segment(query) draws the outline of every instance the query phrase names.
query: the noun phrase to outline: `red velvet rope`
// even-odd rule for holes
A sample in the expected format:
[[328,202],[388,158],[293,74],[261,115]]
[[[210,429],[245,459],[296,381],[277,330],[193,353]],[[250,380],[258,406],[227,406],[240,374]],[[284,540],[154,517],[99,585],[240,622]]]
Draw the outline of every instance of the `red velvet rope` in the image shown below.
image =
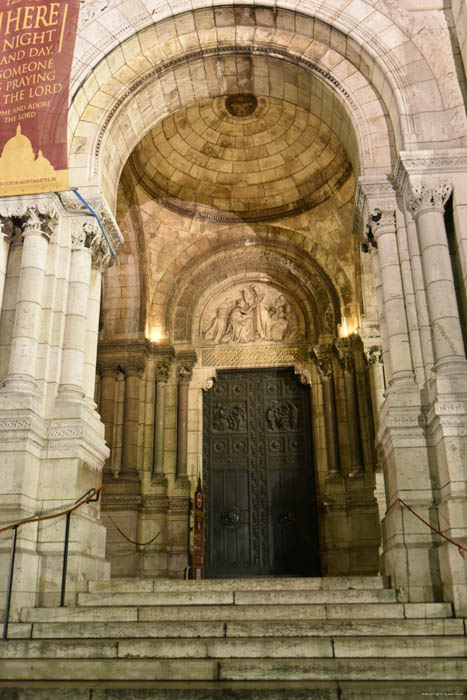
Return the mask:
[[443,534],[441,531],[434,527],[418,514],[413,508],[400,498],[398,498],[388,507],[387,512],[398,502],[400,503],[416,517],[422,522],[426,525],[434,532],[439,535],[447,541],[457,547],[459,553],[461,557],[465,560],[464,552],[467,552],[467,548]]

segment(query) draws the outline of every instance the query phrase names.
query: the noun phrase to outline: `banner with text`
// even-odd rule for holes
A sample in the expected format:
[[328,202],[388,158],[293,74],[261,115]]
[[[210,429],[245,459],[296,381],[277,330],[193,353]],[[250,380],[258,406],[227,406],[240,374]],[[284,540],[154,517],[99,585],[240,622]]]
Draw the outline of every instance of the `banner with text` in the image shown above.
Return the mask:
[[80,0],[0,0],[0,196],[68,190],[67,137],[68,96],[71,65],[75,42]]

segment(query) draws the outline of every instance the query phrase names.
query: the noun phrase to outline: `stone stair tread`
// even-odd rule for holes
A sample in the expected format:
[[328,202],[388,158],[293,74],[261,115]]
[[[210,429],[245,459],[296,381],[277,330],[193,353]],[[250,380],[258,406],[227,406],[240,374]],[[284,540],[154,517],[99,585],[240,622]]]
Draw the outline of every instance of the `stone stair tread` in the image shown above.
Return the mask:
[[120,681],[124,678],[126,683],[157,680],[162,681],[273,681],[342,680],[443,681],[457,681],[467,678],[467,660],[463,658],[433,658],[428,664],[426,658],[372,658],[370,664],[367,658],[325,658],[303,659],[278,658],[270,659],[223,659],[217,660],[191,659],[99,659],[98,664],[92,659],[55,659],[52,666],[49,659],[9,659],[0,662],[0,677],[6,681],[20,678],[24,681],[50,679],[53,671],[53,681],[80,681],[87,680],[100,681],[113,680]]
[[344,604],[353,602],[364,603],[397,602],[397,592],[393,589],[360,591],[352,590],[331,591],[311,590],[289,591],[282,590],[268,591],[177,591],[160,591],[153,593],[78,593],[78,605],[83,606],[127,606],[184,605],[223,605],[282,604],[286,605],[301,604]]
[[168,591],[233,591],[273,591],[286,590],[290,591],[305,590],[380,590],[390,588],[388,577],[376,576],[350,577],[269,578],[248,579],[205,579],[201,581],[193,580],[116,578],[109,581],[89,581],[88,586],[89,593],[144,593]]
[[122,606],[117,607],[105,606],[92,606],[57,608],[23,608],[20,622],[59,622],[90,621],[153,622],[185,620],[195,621],[272,620],[341,619],[392,619],[415,618],[452,618],[452,606],[448,603],[397,603],[366,603],[279,605],[275,604],[263,605],[200,605]]
[[133,639],[129,640],[95,639],[43,639],[15,640],[0,643],[0,659],[38,658],[71,659],[75,660],[125,658],[145,659],[149,658],[166,659],[210,659],[241,658],[246,660],[276,658],[282,659],[349,658],[408,658],[431,657],[462,658],[467,656],[466,638],[446,636],[404,637],[374,637],[354,638],[329,637],[288,638],[284,639],[266,638],[235,639],[229,638],[167,639]]
[[168,637],[172,638],[201,637],[264,637],[333,636],[337,634],[341,636],[397,636],[416,635],[425,636],[464,635],[464,621],[460,619],[440,619],[436,619],[354,620],[300,620],[225,622],[168,621],[164,622],[57,622],[11,623],[9,630],[11,638],[85,638],[133,638]]

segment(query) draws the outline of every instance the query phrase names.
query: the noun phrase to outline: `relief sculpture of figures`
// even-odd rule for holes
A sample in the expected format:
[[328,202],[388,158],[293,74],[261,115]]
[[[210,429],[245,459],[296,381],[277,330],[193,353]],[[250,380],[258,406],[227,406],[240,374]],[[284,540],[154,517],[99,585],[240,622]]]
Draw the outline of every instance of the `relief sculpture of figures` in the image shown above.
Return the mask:
[[298,428],[299,416],[299,409],[291,400],[285,403],[281,403],[277,401],[273,401],[266,410],[266,417],[268,426],[268,430],[276,431],[279,430],[295,430]]
[[272,288],[256,284],[240,290],[237,297],[228,296],[218,304],[213,316],[208,317],[208,321],[202,334],[204,342],[215,344],[240,343],[251,343],[268,341],[283,342],[301,342],[305,339],[299,317],[294,307],[282,293],[278,295]]
[[239,404],[235,404],[226,411],[226,407],[223,404],[219,403],[214,408],[212,425],[214,430],[219,432],[234,431],[244,431],[246,424],[246,420],[247,416],[245,407]]

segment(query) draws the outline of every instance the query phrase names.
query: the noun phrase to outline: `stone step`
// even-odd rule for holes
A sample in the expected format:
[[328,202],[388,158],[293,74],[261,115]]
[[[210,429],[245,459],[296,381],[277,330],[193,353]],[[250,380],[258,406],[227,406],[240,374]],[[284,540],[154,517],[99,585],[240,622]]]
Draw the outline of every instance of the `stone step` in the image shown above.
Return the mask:
[[161,591],[149,593],[79,593],[77,600],[79,606],[124,606],[193,605],[281,605],[314,604],[381,603],[397,602],[397,591],[390,589],[382,590],[334,590],[324,591],[318,590],[278,591],[214,591],[210,590],[180,591]]
[[248,637],[274,637],[281,638],[292,637],[343,636],[447,636],[464,635],[464,621],[460,619],[375,619],[371,620],[290,621],[216,622],[83,622],[10,623],[9,638],[60,639],[108,638],[119,639],[150,638],[170,638],[225,637],[229,638]]
[[122,659],[73,659],[55,658],[52,664],[50,659],[9,658],[0,662],[0,677],[4,681],[39,681],[45,679],[49,681],[120,681],[125,678],[125,688],[133,682],[152,681],[233,681],[276,681],[282,684],[288,681],[333,680],[384,681],[456,681],[467,678],[467,660],[463,658],[435,658],[429,660],[420,658],[373,658],[370,664],[367,658],[324,658],[302,659],[279,658],[269,659]]
[[233,658],[250,659],[287,658],[291,659],[348,658],[406,658],[431,657],[442,658],[466,657],[466,637],[402,637],[394,638],[368,637],[363,638],[319,637],[277,639],[271,638],[228,639],[224,638],[186,639],[143,639],[121,640],[98,639],[72,640],[68,639],[50,640],[12,640],[8,642],[0,642],[0,659],[44,659],[49,658],[82,660],[87,659],[205,659],[220,659]]
[[21,622],[130,622],[195,621],[233,621],[256,620],[335,620],[362,619],[445,618],[452,617],[452,606],[448,603],[346,603],[348,604],[256,605],[170,605],[135,607],[95,607],[91,606],[60,608],[23,608],[21,616]]
[[195,580],[118,578],[107,581],[92,581],[88,583],[88,592],[93,593],[146,593],[167,591],[171,592],[176,591],[275,591],[286,590],[290,591],[307,590],[380,590],[390,588],[390,581],[388,577],[376,576],[356,576],[352,577],[324,577],[302,578],[216,579]]

